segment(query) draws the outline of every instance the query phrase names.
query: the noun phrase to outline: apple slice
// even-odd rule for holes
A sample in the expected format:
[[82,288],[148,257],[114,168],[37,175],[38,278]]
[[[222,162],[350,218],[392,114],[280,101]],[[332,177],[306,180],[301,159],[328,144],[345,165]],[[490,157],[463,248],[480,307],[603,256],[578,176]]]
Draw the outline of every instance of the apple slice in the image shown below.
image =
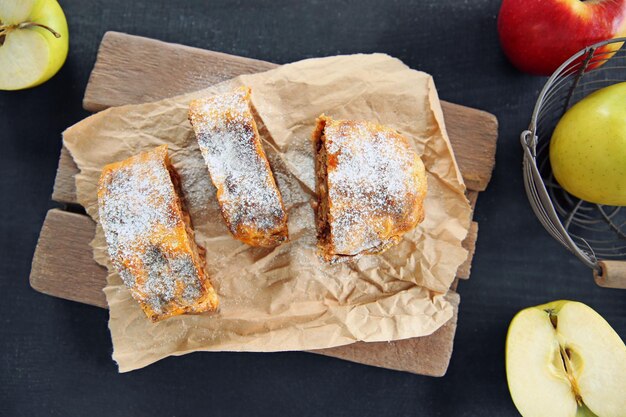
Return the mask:
[[513,400],[519,412],[525,417],[573,417],[577,416],[626,417],[626,346],[609,324],[594,310],[582,303],[570,301],[556,301],[547,304],[525,309],[518,313],[511,322],[506,340],[506,369],[509,388]]
[[68,29],[66,20],[61,8],[56,0],[0,0],[0,69],[0,90],[16,90],[36,86],[46,81],[57,73],[65,61],[68,51]]

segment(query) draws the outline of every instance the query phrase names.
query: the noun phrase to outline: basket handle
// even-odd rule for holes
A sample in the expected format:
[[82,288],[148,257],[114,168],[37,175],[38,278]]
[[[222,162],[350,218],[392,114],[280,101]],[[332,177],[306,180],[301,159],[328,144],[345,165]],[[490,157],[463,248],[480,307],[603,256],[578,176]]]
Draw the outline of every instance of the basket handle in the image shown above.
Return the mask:
[[626,289],[626,261],[608,261],[598,261],[598,265],[600,266],[600,271],[594,270],[594,279],[597,285],[604,287],[611,288]]

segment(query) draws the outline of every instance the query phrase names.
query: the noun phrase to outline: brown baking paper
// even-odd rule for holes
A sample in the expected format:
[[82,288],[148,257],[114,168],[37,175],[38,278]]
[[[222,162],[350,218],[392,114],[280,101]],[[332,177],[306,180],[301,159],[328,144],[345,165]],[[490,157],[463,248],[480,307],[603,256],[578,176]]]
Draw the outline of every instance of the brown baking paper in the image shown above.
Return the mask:
[[[76,180],[78,199],[93,219],[98,219],[96,189],[102,166],[167,142],[172,160],[179,173],[199,245],[205,246],[209,276],[219,293],[221,306],[218,314],[179,316],[154,324],[147,319],[108,262],[103,234],[100,226],[92,244],[96,261],[110,268],[105,292],[110,309],[109,325],[114,347],[113,356],[122,372],[140,368],[170,355],[180,355],[194,351],[268,351],[307,350],[333,347],[360,341],[387,341],[429,335],[452,317],[452,306],[443,298],[468,252],[460,246],[470,225],[471,209],[464,194],[465,188],[452,153],[434,83],[430,75],[410,69],[398,60],[381,54],[308,59],[263,73],[242,76],[202,91],[147,104],[111,108],[86,119],[64,132],[64,141],[81,171]],[[314,212],[311,204],[315,199],[313,148],[310,138],[317,116],[323,112],[334,118],[366,119],[391,126],[410,139],[423,160],[428,173],[428,192],[425,204],[426,220],[383,255],[361,257],[357,262],[329,265],[317,257]],[[186,115],[190,99],[229,90],[240,85],[250,85],[261,134],[289,215],[290,241],[274,249],[252,248],[231,238],[222,219],[213,188]]]

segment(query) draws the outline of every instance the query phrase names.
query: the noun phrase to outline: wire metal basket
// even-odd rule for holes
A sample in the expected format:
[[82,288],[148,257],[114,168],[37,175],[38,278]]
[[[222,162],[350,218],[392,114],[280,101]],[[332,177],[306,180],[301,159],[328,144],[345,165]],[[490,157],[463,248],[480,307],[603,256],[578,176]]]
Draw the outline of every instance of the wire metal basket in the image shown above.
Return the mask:
[[575,197],[563,190],[553,176],[549,158],[549,144],[554,128],[564,113],[574,104],[592,92],[616,83],[626,81],[626,38],[619,38],[592,45],[574,55],[556,70],[548,80],[541,92],[535,106],[529,128],[520,134],[524,154],[523,168],[525,188],[533,210],[544,227],[551,235],[594,271],[594,276],[599,285],[626,289],[626,208],[594,204]]

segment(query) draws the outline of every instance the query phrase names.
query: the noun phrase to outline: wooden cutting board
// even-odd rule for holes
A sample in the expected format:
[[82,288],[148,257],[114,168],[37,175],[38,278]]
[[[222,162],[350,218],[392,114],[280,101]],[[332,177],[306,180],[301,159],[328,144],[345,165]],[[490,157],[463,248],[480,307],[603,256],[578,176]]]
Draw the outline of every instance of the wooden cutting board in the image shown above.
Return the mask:
[[[114,106],[152,101],[197,90],[245,73],[253,73],[275,68],[276,64],[245,58],[114,32],[107,32],[102,40],[95,65],[86,89],[83,105],[86,110],[98,111]],[[44,222],[32,263],[30,282],[34,289],[45,294],[106,308],[106,302],[102,289],[106,283],[106,270],[94,261],[89,243],[94,236],[95,224],[77,204],[74,176],[78,171],[69,153],[64,147],[61,152],[52,198],[56,201],[64,204],[64,209],[53,209],[49,211]],[[313,352],[370,365],[434,376],[445,375],[451,355],[460,298],[455,291],[458,279],[447,296],[454,306],[454,317],[433,335],[386,343],[360,343]],[[447,130],[468,190],[467,195],[473,208],[479,192],[486,188],[494,166],[497,135],[497,120],[492,114],[442,101]],[[469,277],[478,229],[478,224],[474,221],[464,245],[469,251],[468,259],[457,271],[457,278],[465,279]]]

